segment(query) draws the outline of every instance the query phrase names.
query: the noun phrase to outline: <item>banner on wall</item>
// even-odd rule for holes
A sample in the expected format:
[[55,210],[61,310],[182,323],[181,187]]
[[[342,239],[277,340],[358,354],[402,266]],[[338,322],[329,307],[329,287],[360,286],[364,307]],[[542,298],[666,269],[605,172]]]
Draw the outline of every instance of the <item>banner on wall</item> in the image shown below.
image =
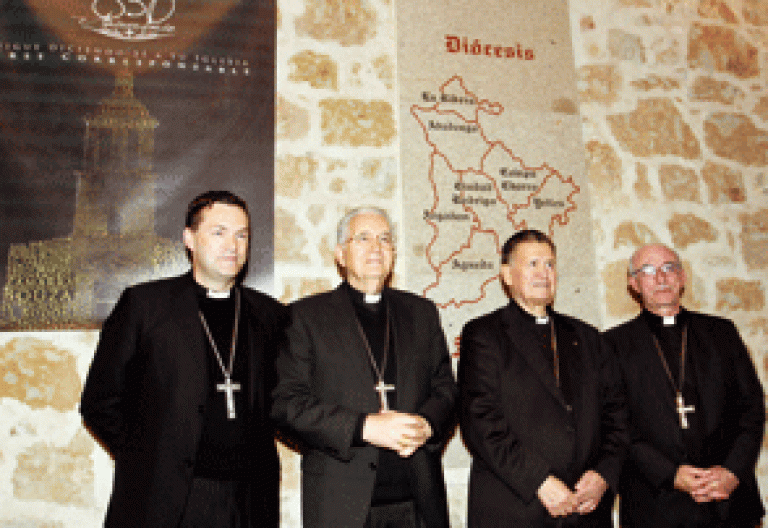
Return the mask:
[[534,228],[550,234],[557,246],[560,283],[555,307],[597,325],[597,281],[588,196],[567,0],[512,0],[501,2],[471,3],[411,0],[397,4],[399,104],[404,237],[401,254],[408,272],[408,288],[427,296],[438,304],[447,335],[457,356],[459,334],[465,322],[507,303],[499,281],[501,247],[509,236],[519,229]]
[[8,0],[0,17],[0,285],[2,289],[0,329],[94,328],[100,324],[126,285],[186,271],[188,262],[181,240],[186,205],[199,193],[212,189],[231,190],[248,201],[252,219],[252,241],[247,284],[270,289],[273,269],[274,70],[275,5],[268,0]]

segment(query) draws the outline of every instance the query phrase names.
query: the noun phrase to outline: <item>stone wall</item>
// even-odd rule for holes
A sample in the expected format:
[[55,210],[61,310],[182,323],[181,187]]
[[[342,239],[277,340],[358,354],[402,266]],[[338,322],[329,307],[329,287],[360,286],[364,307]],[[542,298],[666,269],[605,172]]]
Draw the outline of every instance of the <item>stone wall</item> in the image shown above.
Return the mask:
[[[680,251],[691,279],[686,298],[687,306],[735,319],[765,381],[768,367],[768,313],[765,308],[768,271],[768,5],[764,0],[571,0],[571,18],[594,226],[603,328],[614,326],[638,311],[625,290],[625,261],[637,245],[654,240],[670,244]],[[400,223],[402,185],[398,174],[397,91],[394,0],[280,0],[278,27],[275,278],[274,294],[285,302],[334,286],[339,279],[332,259],[335,222],[346,209],[361,203],[385,206]],[[80,425],[75,403],[98,336],[93,332],[0,333],[0,527],[57,528],[100,526],[111,484],[111,462]],[[298,456],[283,448],[283,526],[300,527]],[[447,455],[453,526],[463,526],[468,458],[455,446]],[[759,468],[764,497],[768,492],[768,466],[762,461]],[[408,287],[407,270],[396,267],[396,285]]]

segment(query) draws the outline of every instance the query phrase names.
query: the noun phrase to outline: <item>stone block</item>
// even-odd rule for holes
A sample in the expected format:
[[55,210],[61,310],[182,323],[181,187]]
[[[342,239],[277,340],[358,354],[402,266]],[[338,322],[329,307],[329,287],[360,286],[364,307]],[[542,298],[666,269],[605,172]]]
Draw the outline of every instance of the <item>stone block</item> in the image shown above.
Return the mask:
[[608,123],[615,137],[626,150],[639,157],[663,156],[669,155],[681,157],[687,159],[698,159],[701,153],[699,143],[691,128],[685,120],[671,99],[665,98],[638,99],[636,109],[627,114],[618,114],[606,116]]
[[677,165],[665,165],[660,166],[658,172],[660,185],[665,199],[669,201],[684,201],[700,203],[701,201],[699,186],[699,180],[695,170],[685,167]]
[[320,102],[322,136],[324,145],[329,145],[359,147],[365,146],[378,147],[389,145],[394,141],[396,133],[394,114],[391,104],[385,101],[364,101],[352,99],[326,99]]
[[747,165],[754,166],[768,166],[768,130],[756,126],[748,116],[741,114],[715,112],[706,118],[704,123],[705,143],[715,154],[723,158]]
[[305,13],[295,20],[295,28],[297,35],[323,41],[333,41],[343,46],[359,46],[364,44],[376,34],[378,19],[376,12],[367,0],[308,0],[304,2],[305,8]]
[[278,158],[275,165],[275,195],[294,199],[300,196],[303,190],[310,191],[317,188],[317,174],[319,163],[314,157],[308,156],[294,156],[289,154]]
[[614,232],[614,241],[613,248],[617,249],[621,247],[626,246],[633,248],[638,248],[646,244],[655,243],[660,242],[655,234],[646,224],[638,222],[627,221],[619,224]]
[[727,166],[711,162],[707,162],[702,169],[702,177],[708,190],[708,197],[709,203],[715,204],[732,203],[743,203],[746,199],[746,193],[742,173]]
[[629,85],[633,88],[643,91],[658,90],[662,90],[666,91],[680,89],[680,83],[677,79],[669,77],[664,77],[653,74],[644,78],[631,81]]
[[753,311],[759,311],[765,309],[765,296],[763,288],[759,281],[752,281],[735,278],[729,278],[716,281],[717,297],[716,310],[726,313],[732,310]]
[[763,0],[743,0],[742,7],[742,14],[744,19],[747,23],[759,26],[768,26],[768,4]]
[[633,188],[638,198],[642,200],[651,200],[653,197],[653,190],[648,177],[648,167],[641,163],[636,163],[636,179],[633,185]]
[[58,411],[67,411],[76,409],[79,402],[82,385],[77,370],[76,358],[69,351],[57,348],[50,340],[30,337],[11,339],[0,348],[0,398],[6,397],[15,399],[34,409],[50,407]]
[[759,54],[757,48],[742,38],[733,28],[727,27],[694,24],[689,34],[688,51],[688,68],[728,73],[740,78],[753,78],[759,76]]
[[697,11],[699,16],[706,18],[715,19],[731,24],[737,23],[738,19],[725,0],[700,0]]
[[304,252],[308,241],[303,230],[299,225],[293,213],[277,206],[275,210],[274,242],[275,246],[275,262],[282,262],[308,263],[310,260],[308,255]]
[[683,249],[692,244],[700,242],[714,242],[718,236],[718,232],[712,224],[700,217],[693,214],[676,214],[673,214],[668,222],[668,226],[674,246],[679,249]]
[[608,316],[614,318],[628,318],[633,316],[640,310],[640,306],[633,298],[628,290],[627,277],[628,260],[619,260],[621,261],[608,262],[602,272],[602,281],[605,286],[605,305]]
[[758,101],[754,108],[752,113],[760,118],[763,122],[768,122],[768,96],[762,96]]
[[622,164],[620,159],[612,147],[607,144],[593,140],[586,143],[585,148],[587,158],[586,163],[589,180],[595,191],[599,195],[605,198],[609,196],[621,192]]
[[65,505],[87,507],[95,505],[93,464],[90,456],[93,448],[93,443],[84,431],[79,431],[67,447],[57,447],[44,442],[35,443],[17,456],[16,467],[13,474],[13,494],[16,499],[28,501],[44,501]]
[[641,64],[646,62],[646,53],[642,38],[638,35],[628,33],[619,29],[610,29],[608,36],[608,48],[611,59],[639,63]]
[[580,99],[582,103],[597,103],[609,105],[617,101],[622,87],[622,78],[620,73],[616,66],[612,65],[586,65],[579,68],[577,72],[578,78],[578,86]]
[[731,105],[738,101],[743,101],[745,94],[741,89],[726,81],[719,81],[710,77],[702,76],[698,76],[689,90],[690,101],[716,103]]
[[310,126],[310,119],[308,110],[283,98],[278,95],[276,103],[276,139],[298,140],[304,138],[308,135]]
[[742,227],[740,237],[743,258],[747,266],[751,270],[763,270],[768,269],[768,209],[762,209],[752,214],[742,214],[738,216]]
[[338,65],[331,57],[325,54],[321,54],[308,50],[298,53],[289,59],[288,65],[291,69],[287,79],[296,82],[307,82],[311,87],[335,90],[338,88]]

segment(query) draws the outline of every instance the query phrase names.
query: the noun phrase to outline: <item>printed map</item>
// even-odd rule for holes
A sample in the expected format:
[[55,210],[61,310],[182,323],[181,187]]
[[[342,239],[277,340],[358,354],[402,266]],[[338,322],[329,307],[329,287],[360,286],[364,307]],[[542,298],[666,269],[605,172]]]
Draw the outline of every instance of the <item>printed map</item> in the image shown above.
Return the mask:
[[[488,286],[497,291],[498,263],[502,243],[516,229],[537,228],[554,237],[556,228],[567,225],[577,206],[574,196],[581,191],[572,178],[547,165],[531,166],[519,155],[484,130],[481,116],[499,117],[505,112],[501,104],[481,98],[466,87],[462,78],[457,76],[450,79],[434,93],[422,92],[422,98],[427,104],[412,105],[411,114],[421,127],[430,155],[428,177],[434,199],[430,207],[423,212],[423,220],[432,230],[432,237],[425,249],[425,257],[435,276],[434,281],[427,285],[422,293],[436,302],[440,308],[457,307],[478,302],[487,296]],[[455,278],[464,279],[468,270],[474,271],[475,287],[457,289]]]

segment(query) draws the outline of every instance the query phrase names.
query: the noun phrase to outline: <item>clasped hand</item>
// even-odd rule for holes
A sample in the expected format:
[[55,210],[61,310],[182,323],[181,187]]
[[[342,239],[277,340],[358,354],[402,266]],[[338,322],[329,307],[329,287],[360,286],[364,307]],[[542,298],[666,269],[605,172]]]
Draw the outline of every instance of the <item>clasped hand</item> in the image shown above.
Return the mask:
[[589,470],[584,473],[575,486],[573,491],[561,480],[551,475],[547,477],[537,491],[537,496],[552,517],[564,517],[576,513],[581,515],[591,513],[597,506],[608,487],[607,483],[600,474],[593,470]]
[[367,416],[363,425],[362,436],[363,440],[372,445],[397,452],[399,456],[406,458],[410,456],[423,445],[432,435],[432,428],[428,421],[420,415],[395,411],[381,411]]
[[738,478],[729,470],[721,466],[714,466],[708,469],[699,468],[689,465],[681,465],[677,470],[674,481],[675,488],[691,495],[696,502],[702,503],[728,499],[739,483]]

